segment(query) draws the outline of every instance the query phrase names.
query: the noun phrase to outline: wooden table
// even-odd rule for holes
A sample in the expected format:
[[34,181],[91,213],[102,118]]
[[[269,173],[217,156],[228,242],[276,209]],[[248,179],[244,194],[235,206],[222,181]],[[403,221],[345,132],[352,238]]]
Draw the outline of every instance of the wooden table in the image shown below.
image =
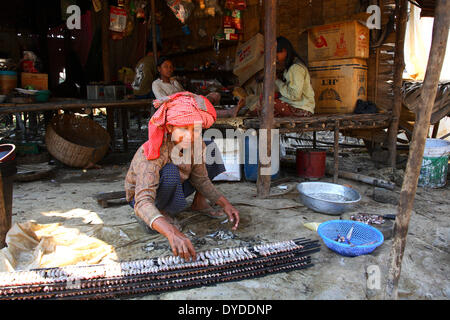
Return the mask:
[[123,142],[125,151],[128,149],[128,145],[127,122],[128,118],[127,113],[129,108],[148,108],[150,111],[153,100],[151,99],[110,100],[94,100],[60,99],[55,98],[50,100],[49,102],[20,104],[14,103],[4,103],[0,104],[0,114],[10,114],[26,112],[54,111],[59,110],[93,109],[98,108],[106,108],[107,112],[107,130],[111,137],[113,150],[115,146],[114,115],[113,108],[121,108]]

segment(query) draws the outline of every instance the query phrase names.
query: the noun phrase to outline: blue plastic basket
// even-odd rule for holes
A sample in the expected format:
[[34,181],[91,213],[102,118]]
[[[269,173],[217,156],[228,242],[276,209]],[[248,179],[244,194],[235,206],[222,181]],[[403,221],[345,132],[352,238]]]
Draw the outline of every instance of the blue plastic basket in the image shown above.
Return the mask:
[[[380,231],[373,227],[360,222],[345,220],[332,220],[320,224],[317,231],[327,247],[341,255],[352,257],[371,253],[374,250],[383,243],[384,239],[383,235]],[[346,236],[352,227],[354,227],[350,241],[351,244],[345,243],[340,243],[334,240],[339,236]]]

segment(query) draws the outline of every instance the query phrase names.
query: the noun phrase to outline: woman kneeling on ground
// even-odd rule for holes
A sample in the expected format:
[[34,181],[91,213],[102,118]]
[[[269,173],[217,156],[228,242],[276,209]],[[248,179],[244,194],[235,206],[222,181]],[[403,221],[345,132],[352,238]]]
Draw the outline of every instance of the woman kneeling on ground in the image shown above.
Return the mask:
[[207,200],[222,207],[229,220],[234,223],[232,229],[236,230],[239,223],[239,212],[230,203],[214,186],[211,181],[216,176],[225,171],[223,164],[206,165],[203,156],[200,162],[196,157],[195,146],[201,146],[203,152],[207,148],[201,137],[201,128],[207,129],[216,121],[216,112],[213,106],[205,97],[186,92],[181,92],[154,102],[157,111],[149,121],[149,139],[137,151],[132,161],[125,180],[125,187],[127,200],[134,209],[137,220],[152,229],[167,237],[174,255],[179,256],[185,260],[196,259],[195,250],[190,240],[177,228],[173,217],[187,207],[186,198],[197,190],[191,208],[195,211],[208,211],[210,216],[216,217],[225,214],[216,211],[209,205]]

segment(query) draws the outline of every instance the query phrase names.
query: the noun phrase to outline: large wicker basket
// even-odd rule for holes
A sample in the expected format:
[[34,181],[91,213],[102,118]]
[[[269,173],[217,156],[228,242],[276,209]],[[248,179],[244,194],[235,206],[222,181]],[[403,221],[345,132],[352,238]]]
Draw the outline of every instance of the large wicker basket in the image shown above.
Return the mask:
[[96,163],[102,159],[108,150],[111,138],[106,130],[100,125],[89,118],[71,114],[62,114],[54,117],[47,127],[45,138],[45,142],[49,153],[58,160],[69,166],[83,168]]

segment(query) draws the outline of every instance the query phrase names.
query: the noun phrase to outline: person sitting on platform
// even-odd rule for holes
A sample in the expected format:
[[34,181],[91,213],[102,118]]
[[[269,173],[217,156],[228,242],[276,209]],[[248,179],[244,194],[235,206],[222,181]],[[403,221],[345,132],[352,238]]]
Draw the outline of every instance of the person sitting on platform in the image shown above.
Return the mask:
[[288,117],[292,116],[301,117],[313,115],[315,107],[314,92],[311,83],[310,77],[306,63],[300,57],[294,49],[290,41],[284,37],[281,36],[277,38],[277,62],[281,67],[281,72],[277,72],[277,79],[275,80],[276,88],[281,97],[276,97],[274,103],[274,112],[276,117]]
[[[154,106],[157,110],[149,122],[148,129],[149,134],[148,141],[138,149],[131,163],[125,179],[126,199],[134,209],[135,215],[139,222],[144,224],[149,232],[153,229],[167,237],[174,255],[179,256],[184,259],[195,258],[195,251],[190,240],[177,228],[174,216],[186,208],[186,198],[196,190],[191,209],[197,211],[208,210],[213,217],[227,216],[233,224],[232,230],[236,230],[239,223],[239,212],[214,186],[211,181],[215,176],[225,171],[224,165],[217,162],[208,166],[203,159],[194,161],[195,152],[194,147],[200,145],[203,151],[207,147],[201,139],[201,128],[209,128],[216,120],[216,112],[212,104],[205,97],[187,92],[181,92],[154,102]],[[224,208],[216,213],[207,200]]]
[[173,79],[174,67],[173,62],[167,57],[163,56],[158,59],[157,66],[157,71],[159,76],[160,77],[153,81],[152,86],[153,93],[155,94],[156,99],[162,99],[165,97],[172,95],[176,93],[185,91],[181,84],[174,78]]
[[[275,84],[274,113],[274,117],[304,117],[313,115],[315,107],[314,92],[311,82],[310,77],[306,63],[300,57],[293,47],[290,41],[284,37],[281,36],[277,38],[277,68]],[[259,105],[248,114],[255,117],[261,112],[262,96],[261,94]],[[257,82],[263,81],[262,71],[257,77]]]
[[[131,85],[133,92],[134,98],[141,99],[154,99],[155,97],[152,91],[152,83],[156,77],[154,57],[152,48],[150,44],[147,44],[147,53],[144,57],[140,59],[136,65],[135,70],[135,76],[134,80]],[[158,52],[161,50],[158,48]]]
[[[162,99],[166,97],[185,90],[182,86],[177,80],[173,78],[174,68],[173,62],[167,57],[161,57],[158,61],[157,66],[157,70],[159,74],[159,78],[154,81],[152,85],[152,89],[156,99]],[[216,110],[217,116],[219,118],[223,118],[236,117],[239,111],[244,105],[245,101],[239,101],[238,105],[234,107],[227,110]],[[215,106],[220,104],[221,97],[220,93],[215,92],[211,92],[205,97]]]

